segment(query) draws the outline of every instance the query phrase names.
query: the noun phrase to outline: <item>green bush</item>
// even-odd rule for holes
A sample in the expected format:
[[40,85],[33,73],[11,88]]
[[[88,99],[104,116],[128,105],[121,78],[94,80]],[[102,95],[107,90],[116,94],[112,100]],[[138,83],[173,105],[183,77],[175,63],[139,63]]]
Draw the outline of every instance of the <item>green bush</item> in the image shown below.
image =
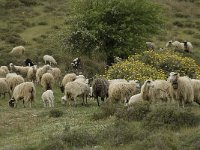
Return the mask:
[[57,109],[53,109],[49,111],[49,117],[51,117],[55,118],[63,116],[63,111]]
[[117,118],[119,118],[125,120],[130,121],[134,120],[139,121],[144,119],[150,111],[150,103],[146,102],[139,102],[135,103],[132,105],[128,107],[125,107],[121,109],[118,109],[115,114]]
[[177,107],[173,106],[166,106],[163,104],[164,105],[159,105],[152,110],[147,116],[144,121],[144,126],[147,128],[152,129],[156,129],[163,128],[170,129],[174,130],[179,129],[183,127],[193,127],[198,125],[200,121],[200,118],[193,113],[188,109],[180,109],[182,108],[177,109]]

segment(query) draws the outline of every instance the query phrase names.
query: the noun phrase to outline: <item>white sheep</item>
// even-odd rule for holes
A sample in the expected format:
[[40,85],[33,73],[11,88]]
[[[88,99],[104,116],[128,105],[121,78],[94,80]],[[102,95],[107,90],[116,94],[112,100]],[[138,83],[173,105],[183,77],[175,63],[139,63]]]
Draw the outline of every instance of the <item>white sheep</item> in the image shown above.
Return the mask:
[[190,78],[186,76],[182,76],[182,77],[178,74],[180,73],[171,72],[169,77],[168,80],[172,85],[173,88],[172,92],[173,90],[175,101],[176,99],[179,103],[179,105],[182,105],[183,108],[186,103],[192,103],[194,99],[194,93],[191,80]]
[[10,53],[10,54],[14,55],[19,56],[23,55],[25,51],[25,48],[22,46],[16,46],[18,47],[14,47]]
[[116,83],[126,82],[127,84],[128,81],[124,79],[111,79],[113,80],[108,80],[109,84]]
[[156,80],[154,81],[150,80],[146,80],[142,86],[141,91],[141,95],[143,100],[146,101],[144,100],[152,102],[158,101],[171,102],[173,101],[173,97],[172,88],[170,83],[164,80]]
[[10,63],[10,66],[9,64],[11,72],[14,72],[18,74],[23,76],[25,79],[27,76],[27,74],[30,67],[28,66],[25,67],[21,66],[17,66],[12,63]]
[[50,73],[47,73],[43,74],[43,75],[41,79],[41,84],[44,90],[51,90],[54,83],[54,78],[52,74]]
[[45,61],[45,65],[48,61],[49,62],[51,66],[51,64],[57,65],[57,64],[56,60],[51,56],[49,55],[45,55],[44,54],[43,59]]
[[77,78],[73,81],[80,82],[82,82],[88,84],[89,84],[89,80],[87,79],[86,78],[84,75],[79,75],[75,77]]
[[174,48],[174,50],[180,51],[183,52],[183,51],[191,53],[193,52],[193,47],[191,43],[192,42],[183,41],[185,42],[173,41],[175,42],[169,41],[166,45],[167,48],[171,48],[169,47]]
[[27,80],[33,82],[37,81],[36,80],[36,79],[37,65],[35,65],[33,66],[28,69],[27,76]]
[[65,104],[65,103],[67,100],[66,95],[65,95],[61,97],[61,103],[64,104]]
[[194,93],[194,101],[200,105],[200,80],[196,79],[191,79],[193,89]]
[[191,43],[191,42],[184,41],[183,43],[184,47],[184,51],[186,52],[193,53],[193,47]]
[[13,91],[15,87],[19,84],[23,83],[24,82],[24,78],[19,75],[18,75],[15,73],[8,73],[6,76],[6,80],[8,84],[11,91]]
[[11,91],[8,84],[6,80],[6,78],[0,78],[0,97],[2,93],[3,94],[5,99],[5,94],[8,93],[11,99]]
[[131,81],[127,82],[117,82],[111,83],[109,86],[108,95],[109,97],[107,98],[111,101],[109,102],[117,101],[121,101],[125,103],[129,100],[131,96],[135,94],[137,86],[137,83],[134,81]]
[[137,94],[132,96],[129,100],[128,105],[132,105],[134,103],[139,101],[143,101],[141,93],[139,93]]
[[61,87],[60,88],[62,93],[64,93],[64,88],[67,83],[75,80],[77,76],[76,75],[75,73],[69,73],[65,75],[61,83]]
[[33,100],[34,102],[36,92],[34,84],[31,82],[25,82],[23,83],[22,83],[16,86],[13,92],[12,98],[10,99],[9,103],[10,107],[17,107],[17,105],[18,101],[23,100],[23,104],[25,108],[25,102],[29,102],[30,106],[31,109],[32,105]]
[[73,99],[76,106],[77,103],[76,100],[78,96],[82,97],[83,102],[82,103],[83,106],[85,104],[84,99],[86,100],[86,105],[87,103],[87,98],[89,95],[90,89],[88,85],[84,83],[80,82],[76,82],[74,81],[72,82],[68,82],[65,86],[65,91],[66,101],[68,101],[69,102],[69,106],[70,104],[70,100]]
[[48,70],[51,70],[51,66],[49,65],[44,65],[44,66],[37,69],[36,74],[36,80],[38,84],[41,82],[42,75],[48,72]]
[[156,48],[155,43],[151,42],[146,42],[147,51],[148,50],[155,50]]
[[7,75],[9,72],[9,70],[7,66],[1,66],[0,68],[4,70],[6,73]]
[[0,78],[5,78],[6,77],[6,73],[4,69],[0,68]]
[[44,92],[43,93],[41,97],[43,101],[44,105],[44,107],[54,107],[54,101],[55,99],[54,94],[52,90],[48,90]]
[[61,75],[61,70],[60,69],[56,67],[57,68],[53,68],[50,70],[48,70],[48,73],[51,73],[53,76],[57,84],[60,85],[62,74]]

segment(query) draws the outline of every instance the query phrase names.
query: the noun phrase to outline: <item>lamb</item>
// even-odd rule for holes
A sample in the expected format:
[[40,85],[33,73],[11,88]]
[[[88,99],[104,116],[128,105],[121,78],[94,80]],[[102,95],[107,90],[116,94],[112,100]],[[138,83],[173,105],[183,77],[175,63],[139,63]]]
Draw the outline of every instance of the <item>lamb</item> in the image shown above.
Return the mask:
[[194,101],[200,105],[200,80],[195,79],[191,79],[193,89],[194,93]]
[[11,92],[8,84],[6,80],[6,78],[0,78],[0,97],[2,93],[3,94],[5,99],[5,94],[8,93],[11,99]]
[[6,77],[6,73],[4,69],[0,68],[0,78],[5,78]]
[[104,100],[104,99],[108,97],[108,93],[109,83],[107,80],[99,78],[98,78],[94,80],[92,84],[92,93],[94,97],[95,98],[96,98],[98,106],[100,106],[99,103],[98,97],[100,97],[103,102]]
[[131,105],[136,102],[143,101],[143,99],[141,93],[139,93],[137,94],[132,96],[129,100],[128,105]]
[[53,75],[49,73],[45,73],[45,75],[44,73],[41,79],[41,84],[44,90],[51,90],[54,83],[54,79]]
[[193,102],[194,98],[194,91],[192,85],[191,79],[189,77],[185,76],[180,76],[179,73],[171,72],[169,77],[168,80],[171,84],[173,88],[174,97],[179,103],[179,107],[181,104],[183,108],[186,103],[190,103],[189,104]]
[[30,106],[31,109],[32,105],[33,100],[34,102],[36,92],[34,84],[31,82],[25,82],[23,83],[22,83],[16,86],[13,92],[12,98],[10,99],[9,104],[10,107],[15,107],[16,109],[17,105],[17,104],[19,100],[23,100],[23,104],[25,108],[25,102],[29,102]]
[[142,86],[141,91],[141,95],[143,100],[146,101],[154,102],[157,101],[171,102],[173,101],[173,97],[172,88],[170,83],[164,80],[156,80],[154,81],[150,80],[146,80]]
[[146,42],[147,51],[148,50],[155,50],[156,46],[155,47],[155,43],[151,42]]
[[13,91],[15,87],[19,84],[23,83],[24,81],[23,77],[20,77],[22,76],[15,74],[17,73],[8,73],[6,76],[6,80],[8,84],[11,91]]
[[107,98],[111,101],[109,102],[117,101],[121,101],[125,103],[129,100],[131,96],[135,94],[137,86],[137,83],[134,81],[130,81],[128,82],[115,82],[110,84],[108,92],[109,97]]
[[56,60],[51,56],[49,55],[45,55],[44,54],[43,59],[45,62],[46,65],[48,61],[49,62],[51,66],[51,64],[57,65],[57,64]]
[[37,69],[36,74],[36,80],[38,84],[41,82],[42,75],[46,73],[47,73],[48,70],[51,70],[51,66],[49,65],[44,65],[44,66]]
[[85,104],[84,99],[86,100],[86,105],[87,103],[87,98],[89,94],[90,90],[89,86],[87,84],[80,82],[72,81],[74,82],[68,82],[65,86],[65,92],[66,100],[68,100],[69,101],[69,105],[71,105],[70,102],[70,99],[73,99],[76,106],[77,103],[76,100],[78,96],[81,96],[83,101],[82,104],[83,105]]
[[27,67],[20,66],[16,66],[12,63],[9,64],[11,65],[9,65],[12,73],[13,72],[14,72],[21,75],[25,78],[27,77],[27,74],[30,67],[26,66]]
[[53,76],[57,84],[60,85],[61,75],[62,77],[61,70],[60,69],[56,67],[57,68],[53,68],[50,70],[48,70],[48,73],[51,73]]
[[27,80],[30,81],[35,82],[36,80],[36,79],[37,65],[33,65],[35,66],[30,67],[27,73]]
[[18,47],[14,47],[10,53],[11,54],[16,56],[20,56],[24,54],[25,50],[26,49],[22,46],[16,46]]
[[65,75],[62,81],[61,86],[60,88],[62,93],[64,93],[64,88],[67,83],[75,80],[76,78],[76,74],[74,73],[69,73]]
[[7,66],[1,66],[0,68],[4,70],[6,73],[7,75],[9,72],[9,70]]
[[55,99],[54,94],[52,90],[48,90],[44,92],[41,97],[43,101],[44,105],[44,107],[54,107],[54,101]]

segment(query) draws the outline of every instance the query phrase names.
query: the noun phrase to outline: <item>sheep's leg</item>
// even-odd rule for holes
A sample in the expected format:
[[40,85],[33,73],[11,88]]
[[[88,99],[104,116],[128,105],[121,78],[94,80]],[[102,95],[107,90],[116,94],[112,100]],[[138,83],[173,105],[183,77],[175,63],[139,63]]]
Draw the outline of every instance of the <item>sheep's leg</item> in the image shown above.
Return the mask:
[[105,102],[104,101],[104,97],[102,98],[101,96],[101,101]]
[[86,105],[87,103],[87,96],[85,97],[86,99]]
[[17,108],[17,101],[15,101],[14,107]]
[[84,94],[82,97],[83,102],[82,100],[82,107],[84,104]]
[[46,106],[46,102],[42,103],[44,104],[44,109]]
[[100,106],[99,103],[98,97],[96,97],[98,106]]
[[74,97],[74,102],[75,106],[77,106],[76,97]]
[[32,100],[30,100],[30,108],[32,108]]
[[23,105],[25,109],[25,101],[23,99]]

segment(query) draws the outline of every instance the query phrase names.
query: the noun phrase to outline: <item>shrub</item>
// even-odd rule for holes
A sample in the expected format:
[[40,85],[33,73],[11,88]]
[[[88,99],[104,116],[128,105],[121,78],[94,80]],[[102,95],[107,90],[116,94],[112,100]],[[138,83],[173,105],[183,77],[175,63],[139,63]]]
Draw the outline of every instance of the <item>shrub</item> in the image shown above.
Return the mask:
[[150,111],[150,104],[147,102],[138,102],[136,103],[135,103],[132,105],[128,107],[125,107],[121,109],[118,109],[115,114],[117,118],[119,118],[129,121],[134,120],[138,121],[143,120]]
[[175,21],[174,20],[173,25],[180,27],[184,27],[184,24],[180,21]]
[[155,129],[164,128],[173,129],[171,130],[179,129],[182,127],[193,127],[199,124],[200,120],[200,118],[193,113],[188,109],[180,109],[182,108],[177,109],[177,107],[171,106],[158,105],[157,107],[156,107],[149,113],[145,119],[144,124],[144,126],[150,129]]
[[19,0],[6,0],[5,7],[6,8],[8,9],[17,8],[21,6],[21,4]]
[[49,111],[49,117],[55,117],[53,118],[61,117],[63,115],[63,111],[57,109],[53,109]]
[[5,36],[6,34],[5,40],[6,42],[11,44],[18,45],[25,45],[26,43],[21,37],[20,35],[14,32],[15,33],[6,33]]
[[20,2],[26,6],[30,6],[38,4],[38,0],[19,0]]
[[48,25],[48,23],[44,21],[42,21],[37,24],[39,25]]

